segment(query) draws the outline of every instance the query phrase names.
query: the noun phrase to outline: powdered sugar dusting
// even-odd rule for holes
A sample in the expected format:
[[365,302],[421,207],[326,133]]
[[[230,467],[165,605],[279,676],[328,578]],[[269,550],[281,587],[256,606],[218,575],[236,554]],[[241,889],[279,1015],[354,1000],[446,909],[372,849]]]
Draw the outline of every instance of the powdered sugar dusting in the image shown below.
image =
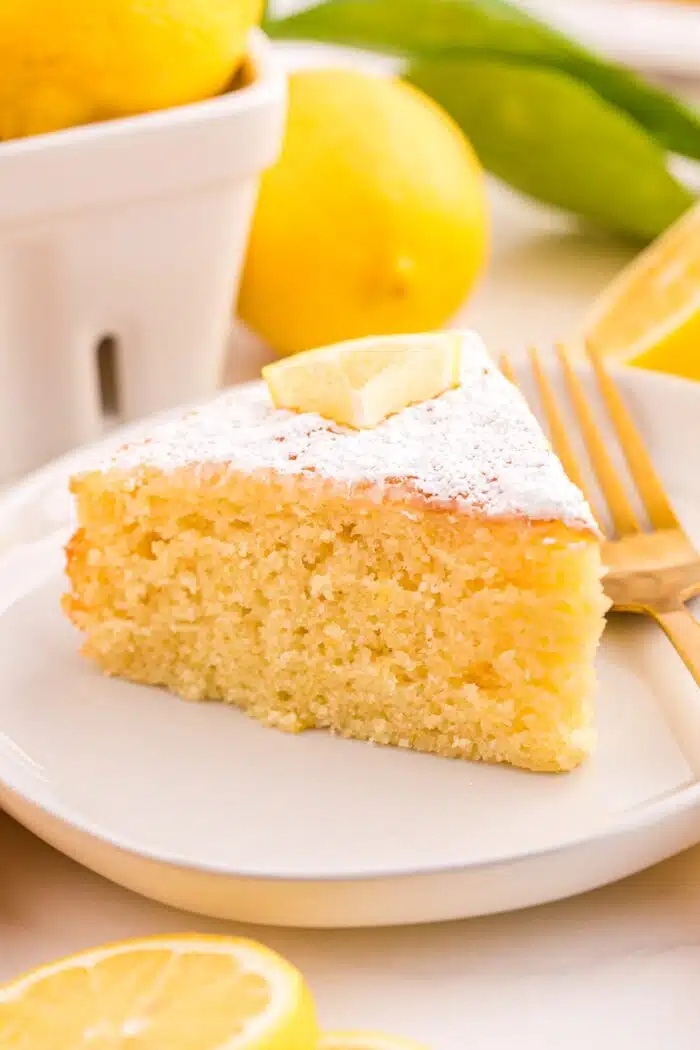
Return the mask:
[[522,516],[538,520],[560,520],[575,527],[596,530],[591,513],[578,489],[570,482],[520,393],[500,374],[477,337],[466,334],[461,386],[432,400],[408,408],[370,430],[357,431],[337,425],[317,415],[274,409],[263,381],[228,391],[196,412],[159,426],[148,439],[123,447],[109,464],[124,471],[153,466],[167,472],[187,466],[224,463],[238,473],[269,469],[281,475],[296,475],[312,469],[323,478],[349,485],[377,486],[388,496],[407,488],[432,503],[491,518]]

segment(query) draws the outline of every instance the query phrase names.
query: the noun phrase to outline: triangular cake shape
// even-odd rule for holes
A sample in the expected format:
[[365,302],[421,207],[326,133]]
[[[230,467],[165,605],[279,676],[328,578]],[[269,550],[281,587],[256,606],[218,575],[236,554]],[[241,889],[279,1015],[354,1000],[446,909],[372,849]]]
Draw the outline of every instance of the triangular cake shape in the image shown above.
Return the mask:
[[354,431],[317,416],[274,409],[263,382],[232,389],[198,411],[158,426],[148,438],[123,447],[109,462],[72,479],[80,525],[66,549],[71,592],[63,601],[71,620],[86,636],[84,652],[109,674],[167,688],[188,699],[220,699],[279,729],[327,728],[342,735],[454,757],[507,763],[533,770],[569,770],[591,750],[594,659],[605,612],[598,534],[585,500],[567,477],[522,397],[495,367],[479,339],[469,338],[459,387],[393,415],[372,430]]

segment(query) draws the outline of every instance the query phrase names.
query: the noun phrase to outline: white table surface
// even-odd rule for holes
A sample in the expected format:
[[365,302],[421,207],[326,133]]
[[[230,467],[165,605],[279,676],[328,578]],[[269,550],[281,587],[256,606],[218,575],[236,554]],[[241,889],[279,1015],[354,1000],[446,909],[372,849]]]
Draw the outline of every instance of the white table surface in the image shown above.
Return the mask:
[[[595,1050],[698,1050],[700,1039],[700,848],[628,881],[587,896],[523,913],[437,927],[351,932],[302,932],[234,927],[180,914],[137,897],[68,861],[0,814],[0,980],[53,957],[111,939],[175,930],[224,930],[256,936],[288,955],[309,976],[325,1026],[376,1026],[422,1039],[437,1050],[516,1048]],[[464,315],[498,348],[547,343],[571,329],[585,305],[629,256],[631,250],[600,234],[584,233],[499,191],[494,193],[496,244],[490,274]],[[260,355],[253,342],[235,340],[231,375],[245,377],[258,369]]]

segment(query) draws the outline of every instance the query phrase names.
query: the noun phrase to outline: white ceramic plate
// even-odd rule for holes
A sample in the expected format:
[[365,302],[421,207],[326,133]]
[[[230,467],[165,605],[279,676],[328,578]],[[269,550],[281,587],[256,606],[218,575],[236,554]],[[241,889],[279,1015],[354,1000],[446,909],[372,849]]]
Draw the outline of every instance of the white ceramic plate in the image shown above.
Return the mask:
[[[103,678],[77,655],[78,638],[58,610],[62,584],[62,542],[71,527],[66,478],[86,458],[85,452],[55,463],[0,503],[0,800],[13,815],[53,845],[119,883],[177,906],[217,916],[280,925],[353,926],[441,920],[523,907],[580,892],[632,873],[700,840],[700,692],[655,626],[632,618],[611,622],[600,651],[599,752],[573,775],[549,776],[447,760],[336,739],[323,732],[292,737],[260,726],[222,705],[190,705],[160,691]],[[700,485],[696,451],[700,443],[700,386],[628,371],[620,380],[682,516],[700,541]]]

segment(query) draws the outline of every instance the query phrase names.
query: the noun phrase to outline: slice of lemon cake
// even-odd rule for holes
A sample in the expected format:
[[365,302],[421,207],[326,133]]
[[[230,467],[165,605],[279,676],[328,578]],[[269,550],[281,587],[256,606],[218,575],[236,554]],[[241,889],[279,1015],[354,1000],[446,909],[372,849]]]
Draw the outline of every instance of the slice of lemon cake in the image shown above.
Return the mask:
[[[393,359],[388,418],[377,410],[377,383],[356,369],[362,389],[375,391],[365,430],[321,416],[318,390],[334,381],[316,358],[315,412],[276,408],[263,382],[231,390],[196,412],[159,426],[149,438],[123,447],[106,466],[73,478],[80,525],[66,549],[71,592],[63,601],[73,623],[86,635],[84,650],[106,673],[169,689],[191,700],[225,700],[273,727],[293,731],[322,727],[346,736],[458,757],[552,771],[572,769],[591,751],[594,657],[605,614],[598,538],[593,518],[579,491],[570,483],[519,392],[502,376],[475,335],[449,336],[459,355],[459,372],[453,374],[454,355],[441,358],[442,381],[422,381],[427,400],[407,381],[403,408],[397,409],[403,378],[416,372]],[[279,404],[281,373],[268,380]],[[348,386],[350,410],[358,392]]]

